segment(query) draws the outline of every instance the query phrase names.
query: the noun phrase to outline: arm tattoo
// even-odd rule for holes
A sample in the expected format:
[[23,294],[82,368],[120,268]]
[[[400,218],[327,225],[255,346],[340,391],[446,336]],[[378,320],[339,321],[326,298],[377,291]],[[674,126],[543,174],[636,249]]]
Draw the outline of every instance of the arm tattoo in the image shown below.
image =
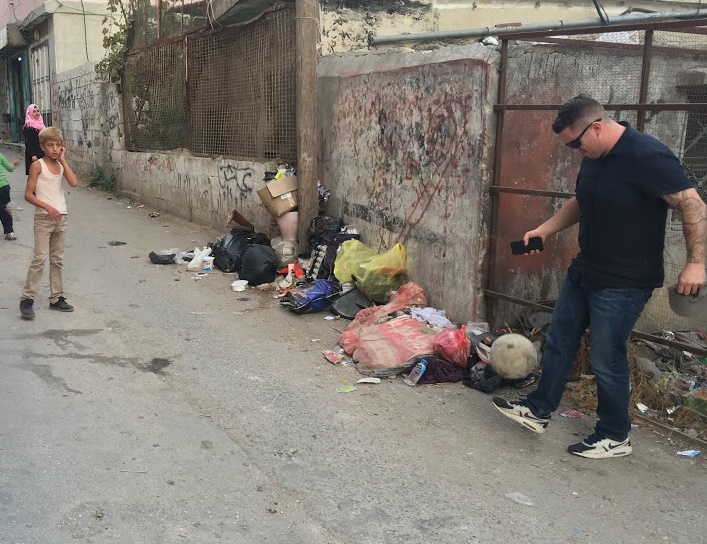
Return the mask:
[[683,191],[671,196],[667,200],[669,204],[675,207],[680,211],[687,248],[687,259],[688,263],[697,263],[701,264],[705,262],[707,239],[706,241],[707,227],[707,210],[705,204],[699,196],[699,195],[694,189],[690,191]]

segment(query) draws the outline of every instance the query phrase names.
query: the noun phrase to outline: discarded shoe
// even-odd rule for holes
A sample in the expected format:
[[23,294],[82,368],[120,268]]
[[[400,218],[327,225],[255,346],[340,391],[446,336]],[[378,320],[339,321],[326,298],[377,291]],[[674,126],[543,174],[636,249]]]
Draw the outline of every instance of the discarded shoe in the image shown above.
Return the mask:
[[29,299],[25,299],[20,301],[20,310],[22,318],[29,320],[33,320],[35,317],[35,313],[33,309],[33,300]]
[[74,311],[74,307],[66,302],[66,299],[63,297],[59,297],[57,302],[49,304],[50,309],[57,310],[65,312],[70,312]]
[[622,441],[616,441],[606,438],[601,438],[594,433],[581,442],[570,446],[566,449],[569,453],[586,458],[600,459],[627,456],[632,453],[632,449],[629,437]]
[[531,410],[526,406],[522,400],[514,401],[508,401],[499,397],[494,397],[493,402],[495,407],[502,413],[535,433],[544,433],[549,422],[549,418],[542,418],[535,416]]
[[12,241],[17,240],[17,237],[14,232],[11,232],[6,234],[5,233],[4,237],[6,240],[10,240]]

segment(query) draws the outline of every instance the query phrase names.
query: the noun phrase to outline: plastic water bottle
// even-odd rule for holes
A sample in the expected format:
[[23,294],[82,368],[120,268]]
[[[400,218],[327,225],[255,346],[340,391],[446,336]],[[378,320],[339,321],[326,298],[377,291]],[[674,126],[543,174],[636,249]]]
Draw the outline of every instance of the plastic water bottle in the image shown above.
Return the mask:
[[404,379],[404,383],[411,386],[415,386],[423,374],[426,370],[428,363],[426,359],[422,358],[414,367],[410,372],[406,378]]

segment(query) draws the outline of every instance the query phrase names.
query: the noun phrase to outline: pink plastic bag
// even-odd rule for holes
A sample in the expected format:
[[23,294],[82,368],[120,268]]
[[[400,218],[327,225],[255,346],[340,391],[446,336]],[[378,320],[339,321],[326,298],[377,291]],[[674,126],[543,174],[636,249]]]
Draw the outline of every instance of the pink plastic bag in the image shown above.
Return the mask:
[[444,359],[461,368],[466,368],[471,343],[466,336],[466,325],[462,325],[461,329],[446,329],[436,335],[434,342],[434,352]]

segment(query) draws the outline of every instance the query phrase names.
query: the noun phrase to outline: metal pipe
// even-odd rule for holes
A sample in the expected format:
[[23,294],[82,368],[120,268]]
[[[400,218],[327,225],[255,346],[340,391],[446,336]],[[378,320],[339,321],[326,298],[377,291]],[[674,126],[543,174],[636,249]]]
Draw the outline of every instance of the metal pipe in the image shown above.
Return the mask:
[[645,22],[660,20],[683,19],[689,19],[707,15],[707,7],[699,8],[692,10],[686,10],[669,13],[643,13],[635,15],[627,15],[611,21],[607,24],[603,24],[599,18],[570,21],[558,21],[550,23],[538,23],[509,28],[483,27],[467,30],[430,32],[424,33],[372,37],[368,38],[370,45],[379,45],[411,41],[423,41],[465,38],[479,38],[489,36],[499,37],[524,32],[553,31],[591,26],[600,26],[606,28],[619,24]]

